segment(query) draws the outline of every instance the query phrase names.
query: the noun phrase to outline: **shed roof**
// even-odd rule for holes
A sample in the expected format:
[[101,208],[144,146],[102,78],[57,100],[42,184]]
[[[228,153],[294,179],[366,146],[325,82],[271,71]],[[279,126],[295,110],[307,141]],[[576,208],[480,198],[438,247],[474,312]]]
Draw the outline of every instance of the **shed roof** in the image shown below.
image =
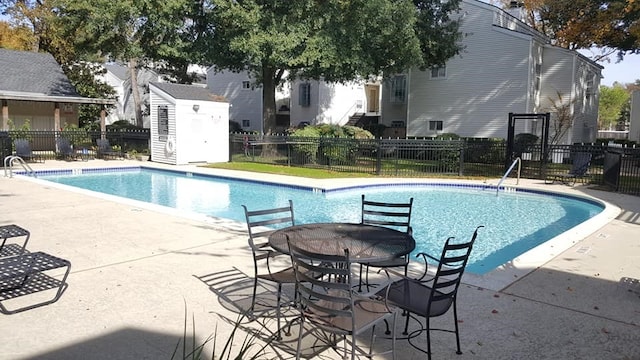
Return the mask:
[[216,95],[210,92],[208,88],[195,85],[191,85],[168,83],[152,82],[150,84],[174,98],[181,100],[194,100],[205,101],[226,102],[226,100],[221,96]]
[[108,99],[95,99],[83,97],[79,95],[51,54],[26,51],[9,50],[0,48],[0,95],[1,99],[15,100],[48,101],[78,103],[112,103],[115,101]]

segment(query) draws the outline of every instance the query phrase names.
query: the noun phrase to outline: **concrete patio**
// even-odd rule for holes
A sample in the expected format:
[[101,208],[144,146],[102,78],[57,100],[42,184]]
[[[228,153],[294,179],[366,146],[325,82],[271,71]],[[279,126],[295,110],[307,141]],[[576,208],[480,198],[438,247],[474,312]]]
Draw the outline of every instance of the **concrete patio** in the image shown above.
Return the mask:
[[[194,321],[198,344],[214,333],[219,354],[241,309],[246,308],[248,291],[244,274],[253,274],[244,225],[224,220],[186,215],[173,210],[95,196],[82,191],[69,191],[48,183],[17,176],[0,178],[0,225],[16,223],[31,232],[30,251],[43,251],[70,260],[72,265],[68,288],[57,303],[12,315],[0,315],[0,359],[170,359],[185,330],[189,339]],[[540,181],[521,181],[521,186],[593,196],[614,205],[613,219],[601,227],[580,230],[585,232],[583,241],[575,241],[550,260],[543,261],[533,269],[520,263],[480,278],[468,276],[459,293],[459,321],[463,355],[456,355],[454,335],[433,333],[433,359],[640,359],[640,198],[597,190],[584,186],[545,185]],[[49,162],[33,165],[34,169],[80,167],[111,167],[143,164],[138,162],[97,160],[86,162]],[[359,180],[307,180],[252,174],[253,178],[271,177],[318,187],[330,187]],[[260,359],[292,359],[286,344],[272,343]],[[426,359],[426,355],[408,346],[405,340],[398,340],[397,359]],[[267,314],[258,321],[242,321],[241,330],[275,328],[274,319]],[[339,359],[333,351],[327,351],[317,358]],[[450,326],[451,318],[446,316],[434,322]],[[239,346],[246,335],[243,331],[234,338]],[[424,335],[413,341],[424,346]],[[206,170],[218,174],[232,174],[222,170]],[[175,358],[183,358],[181,345]],[[387,339],[376,343],[387,347]]]

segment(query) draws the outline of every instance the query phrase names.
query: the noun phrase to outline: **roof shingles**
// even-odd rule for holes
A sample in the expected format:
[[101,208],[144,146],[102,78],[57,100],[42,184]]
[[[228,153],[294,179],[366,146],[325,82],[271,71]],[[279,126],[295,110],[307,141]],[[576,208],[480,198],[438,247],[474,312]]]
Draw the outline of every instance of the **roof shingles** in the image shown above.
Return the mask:
[[61,67],[50,54],[24,51],[17,51],[4,49],[0,48],[0,91],[23,93],[27,93],[42,94],[50,96],[69,96],[78,97],[79,95],[62,71]]

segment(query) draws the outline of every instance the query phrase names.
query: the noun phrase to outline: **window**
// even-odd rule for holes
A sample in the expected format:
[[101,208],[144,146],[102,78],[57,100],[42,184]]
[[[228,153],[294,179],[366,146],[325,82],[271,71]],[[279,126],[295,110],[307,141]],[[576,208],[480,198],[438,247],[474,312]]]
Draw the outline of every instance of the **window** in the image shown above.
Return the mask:
[[406,75],[395,75],[391,80],[391,90],[390,99],[391,103],[406,103]]
[[432,67],[431,70],[431,78],[445,78],[446,76],[446,66],[438,66],[436,67]]
[[442,131],[443,129],[443,121],[429,121],[429,130],[432,131]]
[[169,122],[168,107],[165,105],[160,105],[160,106],[157,107],[158,134],[160,135],[164,135],[165,136],[169,134]]
[[245,128],[249,128],[250,126],[250,120],[245,120],[247,119],[243,120],[242,121],[242,127]]
[[311,103],[311,96],[310,92],[311,88],[310,83],[303,83],[299,85],[299,105],[303,107],[309,107]]
[[592,76],[589,76],[592,74],[588,74],[589,79],[587,80],[586,85],[585,92],[585,96],[587,104],[590,104],[591,99],[594,94],[594,81]]
[[251,87],[250,81],[242,81],[242,89],[245,90],[249,90]]

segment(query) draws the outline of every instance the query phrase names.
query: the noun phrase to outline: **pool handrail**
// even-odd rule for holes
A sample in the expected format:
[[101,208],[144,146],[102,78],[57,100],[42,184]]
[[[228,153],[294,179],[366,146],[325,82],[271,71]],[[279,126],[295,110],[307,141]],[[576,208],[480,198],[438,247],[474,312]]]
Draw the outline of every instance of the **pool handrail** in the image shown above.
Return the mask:
[[509,174],[510,174],[516,164],[518,164],[516,185],[518,185],[521,171],[521,158],[517,157],[513,162],[509,168],[502,177],[498,183],[496,187],[496,194],[497,196],[501,185]]

